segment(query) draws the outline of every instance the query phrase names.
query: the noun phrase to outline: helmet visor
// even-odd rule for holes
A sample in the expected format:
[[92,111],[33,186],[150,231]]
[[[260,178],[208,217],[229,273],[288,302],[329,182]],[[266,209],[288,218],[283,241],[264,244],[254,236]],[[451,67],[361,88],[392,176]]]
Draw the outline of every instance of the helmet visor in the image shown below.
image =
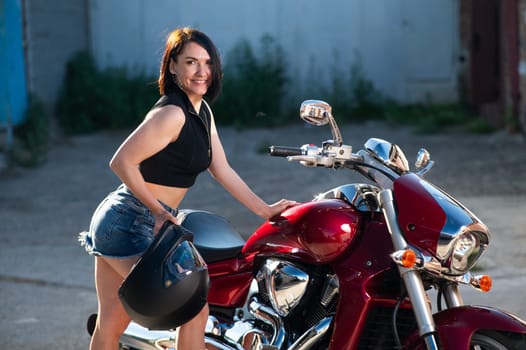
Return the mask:
[[207,268],[205,262],[191,241],[185,240],[178,245],[168,257],[164,264],[163,278],[165,287],[168,287],[184,278],[193,272],[200,271]]

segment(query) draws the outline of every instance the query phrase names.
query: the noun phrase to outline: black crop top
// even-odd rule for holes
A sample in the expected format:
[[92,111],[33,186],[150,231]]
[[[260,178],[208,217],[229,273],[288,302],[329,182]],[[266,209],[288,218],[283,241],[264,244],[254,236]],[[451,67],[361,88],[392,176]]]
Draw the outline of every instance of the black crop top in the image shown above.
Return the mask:
[[185,116],[185,122],[176,141],[169,144],[162,150],[141,162],[139,168],[142,175],[147,182],[169,186],[187,188],[193,185],[198,174],[202,172],[208,168],[210,164],[212,155],[210,141],[210,134],[211,114],[208,106],[203,99],[199,113],[197,114],[186,95],[179,91],[161,97],[152,109],[169,105],[175,105],[181,107]]

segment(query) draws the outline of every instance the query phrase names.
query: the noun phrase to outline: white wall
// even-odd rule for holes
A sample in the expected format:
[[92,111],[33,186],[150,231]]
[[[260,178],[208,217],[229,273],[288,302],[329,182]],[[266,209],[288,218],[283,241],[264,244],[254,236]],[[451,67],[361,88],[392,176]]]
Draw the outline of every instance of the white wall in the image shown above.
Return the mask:
[[[317,84],[326,84],[334,73],[348,74],[351,64],[359,57],[365,74],[381,92],[402,102],[415,102],[431,100],[436,102],[451,101],[457,99],[457,69],[456,58],[458,54],[458,0],[268,0],[264,1],[226,0],[192,1],[158,0],[154,2],[143,0],[90,0],[90,10],[92,49],[99,64],[104,67],[126,65],[132,70],[142,70],[149,74],[157,74],[165,36],[174,28],[187,25],[196,27],[207,33],[217,45],[223,58],[241,38],[248,39],[256,49],[263,34],[269,34],[276,39],[286,54],[286,71],[293,84],[293,89],[301,94]],[[303,96],[308,99],[317,96]]]

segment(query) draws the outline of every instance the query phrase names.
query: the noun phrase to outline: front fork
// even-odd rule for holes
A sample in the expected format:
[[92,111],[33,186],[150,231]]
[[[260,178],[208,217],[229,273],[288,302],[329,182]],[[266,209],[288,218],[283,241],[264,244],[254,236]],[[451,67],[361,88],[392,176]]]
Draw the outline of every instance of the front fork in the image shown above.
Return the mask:
[[[436,335],[436,328],[431,308],[427,301],[426,294],[420,275],[416,270],[406,268],[399,266],[400,274],[404,282],[407,292],[412,304],[419,330],[419,334],[425,343],[428,350],[439,350],[438,341]],[[378,194],[379,203],[385,218],[388,229],[390,233],[395,251],[403,250],[409,248],[398,225],[396,212],[392,192],[391,190],[385,189]],[[451,298],[454,303],[463,301],[454,299],[460,295],[453,290],[449,294],[446,298]]]

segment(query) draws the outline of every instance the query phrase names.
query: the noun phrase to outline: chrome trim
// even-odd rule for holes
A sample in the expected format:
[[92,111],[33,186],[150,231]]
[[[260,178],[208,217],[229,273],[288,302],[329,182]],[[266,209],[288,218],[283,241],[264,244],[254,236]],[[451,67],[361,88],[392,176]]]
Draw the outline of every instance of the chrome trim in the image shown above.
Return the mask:
[[431,333],[430,333],[423,336],[423,339],[426,345],[426,349],[429,350],[440,350],[440,349],[437,342],[435,338],[435,335]]
[[222,335],[221,334],[221,329],[220,324],[218,320],[215,316],[211,315],[209,315],[205,327],[205,334],[212,334],[216,336]]
[[420,170],[428,165],[430,161],[430,153],[424,148],[420,148],[417,154],[417,157],[415,162],[415,166],[417,170]]
[[279,316],[287,316],[291,310],[298,305],[306,290],[309,282],[309,275],[291,263],[286,261],[271,259],[268,258],[256,277],[257,280],[265,283],[265,288],[272,306]]
[[176,331],[153,331],[141,326],[136,323],[132,321],[129,325],[125,331],[121,336],[119,342],[123,345],[144,350],[158,350],[160,349],[154,345],[160,341],[169,341],[173,342],[175,339]]
[[459,307],[464,305],[464,303],[460,292],[456,283],[450,283],[444,288],[443,293],[443,295],[445,299],[447,307],[450,308]]
[[365,146],[366,150],[379,160],[385,165],[399,174],[405,173],[409,171],[409,165],[406,157],[402,150],[398,145],[394,144],[382,139],[376,138],[371,138],[366,141]]
[[371,179],[379,188],[384,189],[392,189],[394,180],[400,177],[400,174],[388,167],[381,161],[368,151],[363,150],[359,150],[356,155],[362,159],[362,165],[354,165],[354,169],[355,169],[360,173],[367,178]]
[[440,206],[446,215],[446,220],[441,232],[437,248],[437,255],[440,259],[444,259],[448,257],[452,248],[451,242],[460,234],[467,231],[480,232],[481,244],[485,245],[489,244],[489,229],[471,212],[460,203],[444,192],[435,187],[426,181],[420,180],[421,184]]
[[[476,264],[487,248],[490,237],[488,228],[471,212],[455,199],[426,181],[421,179],[420,183],[434,199],[442,209],[446,216],[444,225],[441,230],[436,250],[436,255],[441,263],[443,273],[455,276],[461,275],[467,272]],[[460,241],[468,237],[472,234],[471,241],[475,240],[469,244]]]
[[282,321],[280,317],[275,311],[268,307],[260,303],[255,299],[250,302],[249,307],[250,313],[256,318],[261,321],[269,325],[272,329],[274,333],[270,342],[271,345],[276,345],[280,350],[286,339],[286,332],[283,326]]
[[294,342],[287,350],[308,350],[314,347],[327,332],[329,329],[333,319],[332,315],[323,319],[314,326],[309,329]]
[[245,350],[238,344],[225,344],[224,340],[222,339],[218,339],[210,337],[209,337],[205,335],[205,344],[208,345],[212,345],[213,349],[220,350]]
[[481,286],[481,279],[483,276],[484,275],[480,275],[476,276],[471,276],[469,284],[474,288],[480,291],[482,291]]
[[364,212],[380,212],[377,200],[377,195],[381,190],[376,186],[368,184],[347,184],[332,189],[315,197],[315,200],[328,199],[340,199],[345,201],[350,204],[358,210]]
[[333,137],[334,143],[335,141],[339,147],[343,144],[343,140],[338,126],[332,114],[332,108],[327,102],[319,100],[307,100],[301,103],[300,110],[300,117],[305,121],[313,125],[320,126],[325,125],[329,123],[331,127],[331,132]]
[[246,344],[268,344],[268,340],[269,336],[265,334],[260,330],[256,328],[253,322],[249,321],[238,321],[233,324],[232,327],[226,329],[222,338],[224,340],[237,344],[238,344],[244,349]]
[[425,148],[421,148],[418,152],[417,155],[416,162],[415,160],[416,174],[421,177],[422,177],[431,169],[435,162],[430,159],[430,154]]
[[312,99],[303,101],[300,106],[300,118],[312,125],[319,126],[324,126],[329,122],[328,115],[332,113],[332,107],[327,102],[320,100],[316,100]]
[[[413,306],[413,310],[418,324],[419,334],[423,336],[435,332],[436,329],[431,309],[427,301],[427,296],[419,272],[414,269],[406,269],[399,266],[399,270],[409,297]],[[399,250],[406,249],[408,246],[403,236],[397,220],[397,215],[392,190],[383,189],[378,196],[378,200],[386,221],[387,227],[390,233],[394,249]],[[426,339],[431,342],[428,346],[432,346],[432,339]]]
[[334,299],[339,293],[339,281],[336,274],[330,274],[332,275],[328,275],[324,283],[324,285],[322,295],[320,302],[324,307],[328,307],[328,306]]

